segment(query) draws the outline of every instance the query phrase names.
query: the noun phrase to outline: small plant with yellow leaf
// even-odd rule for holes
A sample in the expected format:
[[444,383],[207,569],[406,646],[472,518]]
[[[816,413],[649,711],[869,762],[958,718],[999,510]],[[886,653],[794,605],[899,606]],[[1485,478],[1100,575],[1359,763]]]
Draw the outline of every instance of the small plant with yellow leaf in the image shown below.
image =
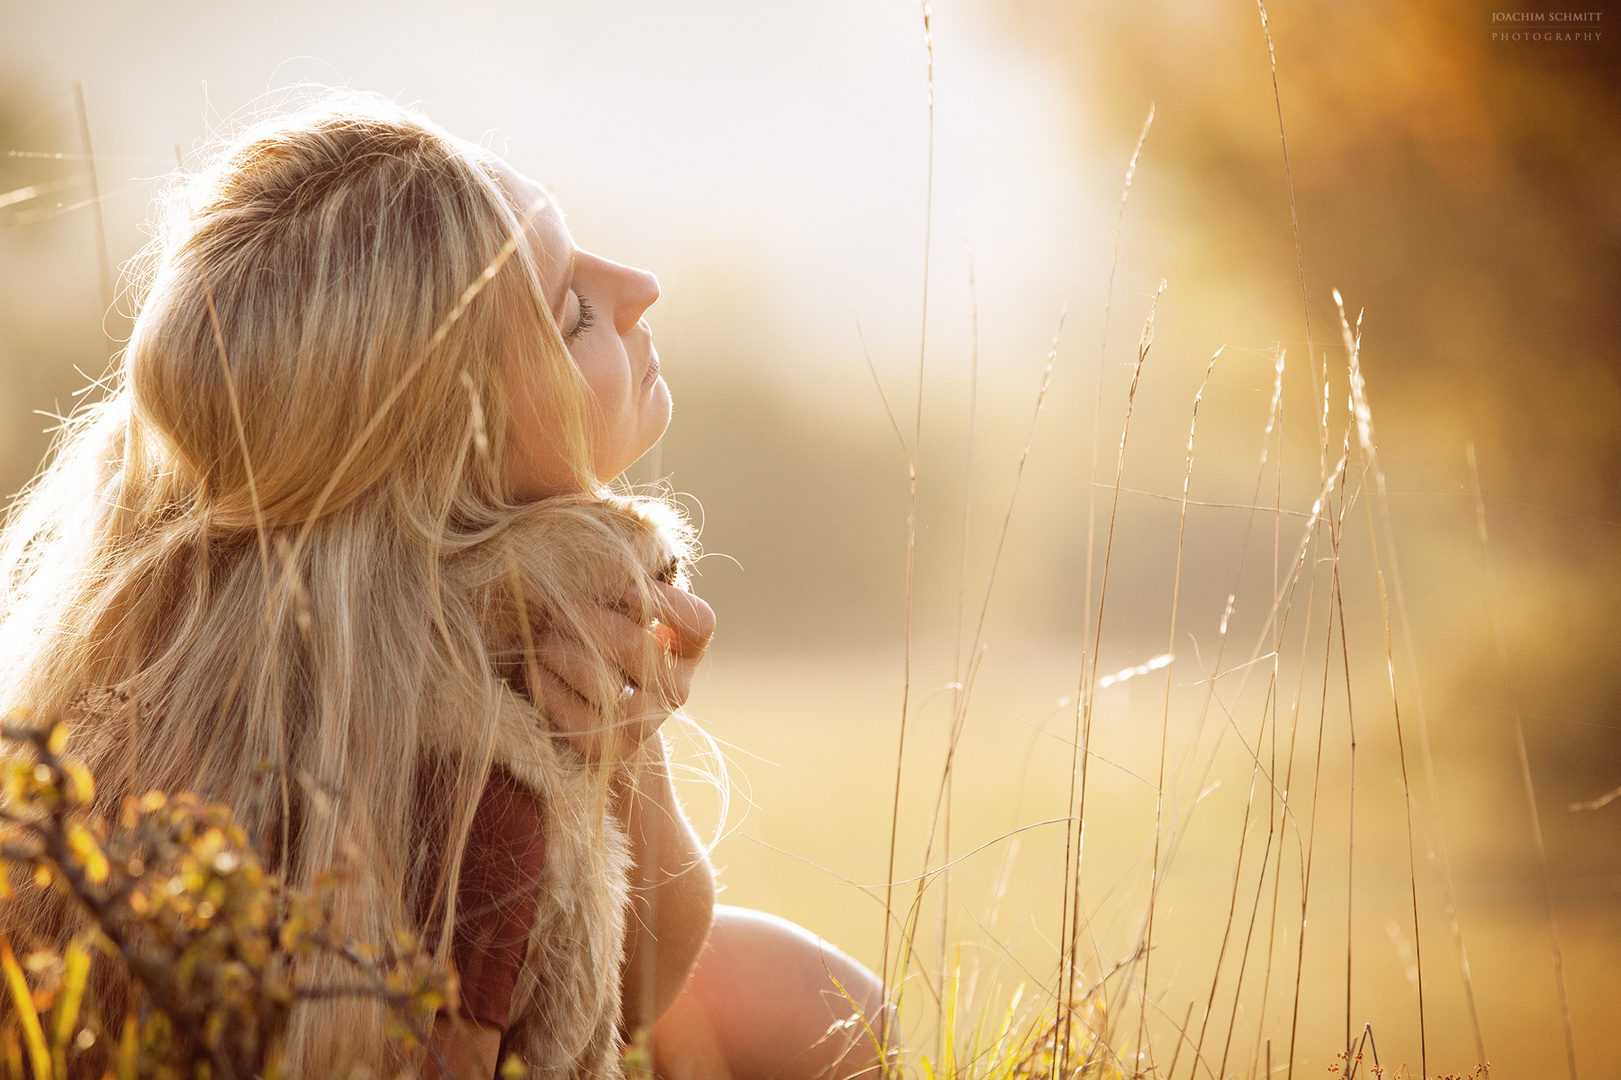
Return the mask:
[[[412,935],[402,932],[384,946],[356,943],[335,930],[330,910],[342,871],[329,872],[309,892],[287,888],[263,863],[227,807],[161,791],[126,800],[113,823],[93,813],[94,780],[82,764],[64,754],[67,727],[60,722],[48,728],[5,726],[0,732],[10,746],[0,801],[0,900],[10,901],[18,889],[58,889],[81,928],[63,949],[30,948],[19,958],[10,937],[0,932],[0,961],[6,986],[0,997],[1,1065],[10,1080],[78,1077],[230,1080],[278,1076],[279,1043],[295,1003],[364,995],[386,1002],[401,1062],[434,1053],[425,1031],[439,1007],[456,1002],[456,976]],[[332,986],[299,982],[308,960],[322,954],[340,958],[353,980]],[[117,1016],[82,1008],[88,986],[127,983],[129,992]],[[94,984],[97,964],[119,969]]]

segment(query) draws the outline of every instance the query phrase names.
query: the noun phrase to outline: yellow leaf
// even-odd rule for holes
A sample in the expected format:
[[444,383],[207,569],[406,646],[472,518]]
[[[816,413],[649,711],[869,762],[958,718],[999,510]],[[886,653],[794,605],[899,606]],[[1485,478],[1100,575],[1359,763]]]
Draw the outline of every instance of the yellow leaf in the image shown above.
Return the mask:
[[0,931],[0,965],[21,1026],[34,1076],[43,1078],[51,1075],[52,1063],[38,1015],[34,1008],[26,980],[13,952],[9,936]]
[[75,824],[68,827],[68,841],[70,849],[84,869],[87,877],[95,884],[103,884],[107,880],[109,872],[108,860],[90,831],[82,825]]
[[[53,1014],[53,1054],[63,1054],[75,1026],[90,965],[90,953],[82,937],[70,941],[64,956],[65,969]],[[66,1077],[65,1060],[63,1058],[61,1074]]]
[[141,798],[138,804],[139,811],[143,813],[151,813],[164,808],[167,803],[167,798],[164,792],[158,790],[154,790],[149,792]]
[[80,762],[74,759],[66,759],[61,762],[61,768],[68,780],[67,795],[70,803],[81,806],[87,806],[93,802],[95,794],[95,785],[90,771]]
[[139,1050],[136,1017],[132,1013],[125,1018],[122,1030],[117,1059],[117,1080],[136,1080],[138,1055]]
[[198,861],[206,864],[212,862],[215,856],[221,852],[224,847],[225,839],[223,831],[216,827],[211,827],[193,844],[193,854]]
[[9,1077],[21,1077],[23,1073],[22,1051],[17,1031],[14,1025],[6,1025],[4,1029],[4,1049],[5,1061]]
[[39,865],[35,867],[33,874],[33,880],[36,886],[42,889],[49,887],[53,879],[52,873],[49,867],[44,865]]
[[52,727],[47,739],[47,749],[50,754],[59,756],[65,748],[68,736],[68,730],[65,723],[59,722]]

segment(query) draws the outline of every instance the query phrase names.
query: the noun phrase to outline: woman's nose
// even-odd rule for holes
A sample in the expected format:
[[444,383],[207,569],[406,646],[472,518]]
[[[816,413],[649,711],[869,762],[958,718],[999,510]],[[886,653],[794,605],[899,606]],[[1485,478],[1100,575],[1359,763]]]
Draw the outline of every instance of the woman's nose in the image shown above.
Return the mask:
[[614,319],[617,332],[622,335],[634,328],[648,308],[656,301],[660,294],[659,286],[656,278],[651,272],[615,264],[616,301]]

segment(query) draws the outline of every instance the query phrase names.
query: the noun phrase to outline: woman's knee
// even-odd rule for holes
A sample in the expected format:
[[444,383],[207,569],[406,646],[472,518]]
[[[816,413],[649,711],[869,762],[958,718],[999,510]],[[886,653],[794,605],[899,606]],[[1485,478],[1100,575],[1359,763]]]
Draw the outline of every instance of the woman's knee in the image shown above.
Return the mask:
[[[734,1078],[773,1077],[783,1080],[840,1080],[875,1068],[892,1029],[880,979],[865,966],[795,923],[763,912],[727,905],[716,905],[714,928],[685,994],[684,1025],[700,1015]],[[680,1042],[681,1033],[666,1030],[664,1042]]]

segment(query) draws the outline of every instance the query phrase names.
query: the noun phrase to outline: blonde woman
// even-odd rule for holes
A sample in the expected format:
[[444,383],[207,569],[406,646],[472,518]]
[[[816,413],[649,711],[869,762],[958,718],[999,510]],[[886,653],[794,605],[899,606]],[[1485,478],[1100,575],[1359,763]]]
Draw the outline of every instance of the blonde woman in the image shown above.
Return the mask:
[[[782,919],[714,904],[714,876],[673,792],[659,724],[682,705],[715,626],[711,609],[685,588],[691,536],[672,506],[614,495],[605,486],[662,436],[672,407],[643,314],[659,293],[653,276],[578,250],[549,194],[493,156],[378,98],[335,96],[246,130],[206,170],[178,182],[150,253],[136,328],[108,397],[68,425],[51,465],[13,510],[0,545],[0,681],[11,704],[71,719],[71,748],[93,767],[104,811],[131,792],[190,790],[227,804],[294,884],[343,866],[337,918],[359,940],[384,940],[400,925],[422,928],[462,974],[462,1009],[435,1020],[434,1039],[456,1077],[491,1077],[505,1053],[517,1053],[534,1077],[617,1077],[626,1036],[650,1027],[657,1071],[668,1077],[845,1076],[874,1066],[877,1055],[851,1014],[880,1015],[878,981],[853,961]],[[382,1009],[366,1000],[330,1000],[294,1013],[285,1074],[314,1078],[385,1066]],[[33,890],[6,906],[2,921],[16,933],[60,937],[69,916]],[[115,1009],[121,987],[96,990]]]

